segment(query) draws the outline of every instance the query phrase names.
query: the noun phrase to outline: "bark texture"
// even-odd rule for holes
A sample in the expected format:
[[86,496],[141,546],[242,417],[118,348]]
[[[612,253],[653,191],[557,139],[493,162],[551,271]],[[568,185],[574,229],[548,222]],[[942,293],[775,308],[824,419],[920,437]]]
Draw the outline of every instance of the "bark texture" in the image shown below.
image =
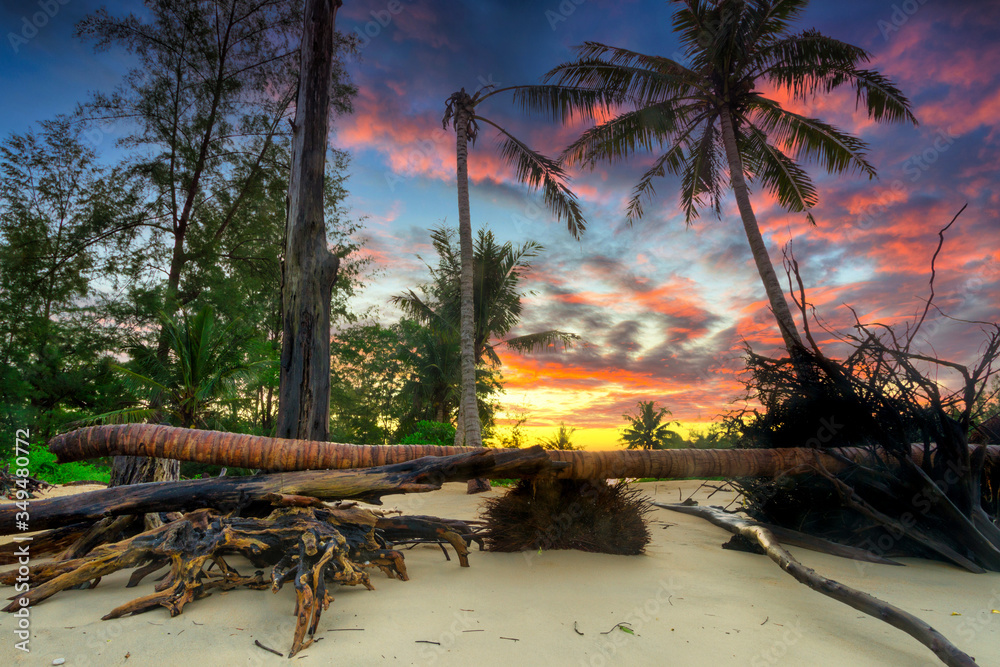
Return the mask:
[[475,325],[474,284],[474,258],[467,164],[468,158],[469,129],[472,122],[472,100],[464,91],[455,95],[454,124],[456,132],[456,165],[461,267],[460,342],[461,370],[461,388],[459,430],[456,436],[456,444],[478,447],[482,446],[481,427],[476,392]]
[[[540,447],[521,450],[478,450],[446,457],[431,457],[361,470],[342,471],[316,470],[244,477],[227,477],[144,484],[104,489],[76,495],[31,502],[31,526],[33,530],[46,530],[86,521],[95,521],[108,516],[154,512],[189,511],[204,507],[233,510],[253,502],[265,500],[269,494],[299,495],[319,499],[361,499],[376,503],[383,495],[437,490],[443,483],[490,476],[502,478],[532,476],[552,469],[554,464]],[[18,508],[12,504],[0,506],[0,534],[13,534],[16,530]]]
[[720,115],[721,125],[732,186],[740,213],[743,225],[756,266],[764,287],[772,311],[777,322],[787,350],[794,358],[802,344],[797,328],[766,248],[750,201],[748,188],[745,180],[742,161],[737,147],[735,133],[729,109],[725,106]]
[[330,354],[330,304],[333,286],[339,267],[339,258],[328,249],[324,217],[323,189],[329,128],[330,91],[335,43],[335,19],[341,0],[307,0],[305,8],[299,87],[293,132],[282,292],[283,337],[280,364],[279,408],[277,432],[280,437],[327,440],[329,432]]
[[[386,465],[428,456],[444,456],[473,451],[519,451],[424,445],[367,446],[296,440],[141,424],[87,427],[59,435],[50,441],[49,449],[63,462],[110,456],[129,455],[168,457],[203,463],[280,471],[356,468]],[[634,477],[678,478],[689,477],[764,477],[814,471],[818,462],[829,472],[838,472],[846,467],[845,459],[862,462],[871,460],[871,451],[859,448],[835,448],[822,451],[810,448],[781,448],[777,449],[710,449],[578,451],[552,450],[545,453],[553,460],[569,464],[555,473],[558,478],[588,479]],[[984,451],[987,461],[1000,465],[1000,446],[987,446]],[[923,445],[914,445],[911,452],[915,465],[923,465]]]

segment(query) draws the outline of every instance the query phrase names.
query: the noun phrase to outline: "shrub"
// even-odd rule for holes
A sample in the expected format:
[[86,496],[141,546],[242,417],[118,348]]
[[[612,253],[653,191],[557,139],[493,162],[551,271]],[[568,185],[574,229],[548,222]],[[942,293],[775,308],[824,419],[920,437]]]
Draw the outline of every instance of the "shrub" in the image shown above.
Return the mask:
[[413,431],[401,439],[400,444],[419,444],[452,445],[456,434],[456,428],[452,424],[425,420],[420,420],[415,426]]
[[[69,462],[60,464],[56,462],[56,456],[50,452],[42,442],[30,446],[28,456],[29,462],[27,468],[31,476],[41,479],[52,484],[64,484],[77,481],[95,481],[107,484],[110,480],[110,471],[105,467],[99,467],[86,462]],[[16,453],[12,450],[8,457],[0,464],[9,463],[12,470],[19,466],[15,466]]]

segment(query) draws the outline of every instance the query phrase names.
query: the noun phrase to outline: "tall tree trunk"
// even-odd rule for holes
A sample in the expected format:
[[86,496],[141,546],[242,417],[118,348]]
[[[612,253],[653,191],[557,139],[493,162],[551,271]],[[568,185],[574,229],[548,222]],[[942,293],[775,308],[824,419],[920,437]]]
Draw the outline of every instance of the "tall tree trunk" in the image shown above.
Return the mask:
[[299,87],[293,133],[285,253],[282,288],[283,332],[280,362],[279,410],[277,432],[279,437],[326,441],[329,434],[330,359],[330,314],[332,289],[339,267],[339,259],[328,249],[324,218],[323,191],[329,124],[335,20],[341,0],[307,0],[304,18]]
[[802,347],[801,339],[779,281],[776,275],[763,239],[751,204],[743,170],[742,161],[737,148],[735,134],[729,109],[725,107],[720,115],[723,137],[732,185],[749,245],[773,313],[777,322],[787,350],[793,358],[797,358]]
[[463,98],[456,105],[455,117],[457,164],[457,179],[461,265],[460,349],[461,355],[461,398],[459,406],[459,434],[455,444],[477,447],[482,447],[481,427],[476,396],[476,387],[474,337],[474,260],[467,167],[468,149],[468,127],[471,111]]

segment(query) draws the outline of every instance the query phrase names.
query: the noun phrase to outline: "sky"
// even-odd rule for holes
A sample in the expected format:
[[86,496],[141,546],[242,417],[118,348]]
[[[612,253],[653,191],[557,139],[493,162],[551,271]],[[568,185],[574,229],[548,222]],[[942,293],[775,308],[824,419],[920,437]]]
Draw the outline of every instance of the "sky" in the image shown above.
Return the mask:
[[[765,192],[752,192],[751,200],[780,277],[783,247],[791,242],[811,303],[827,328],[844,331],[853,323],[852,307],[862,321],[902,326],[925,308],[931,259],[941,230],[966,203],[936,262],[935,302],[944,314],[932,311],[917,341],[923,351],[963,364],[977,361],[984,337],[981,326],[949,320],[1000,321],[1000,3],[934,0],[813,2],[795,29],[813,28],[871,52],[870,65],[892,79],[911,100],[920,126],[874,124],[856,110],[851,90],[802,104],[774,90],[772,96],[798,112],[825,120],[866,140],[879,178],[829,174],[806,162],[820,194],[813,227],[802,214],[787,213]],[[678,205],[678,180],[661,179],[644,218],[629,228],[623,211],[634,184],[656,155],[641,155],[624,164],[572,175],[589,227],[576,241],[499,159],[493,130],[484,126],[469,159],[473,227],[491,229],[502,242],[539,241],[545,248],[525,278],[524,319],[517,333],[557,329],[580,334],[581,343],[568,350],[529,356],[503,353],[505,417],[522,414],[531,435],[549,435],[563,422],[578,429],[572,440],[592,448],[615,446],[623,417],[641,401],[656,401],[685,426],[703,426],[730,410],[744,396],[740,377],[746,344],[759,353],[780,357],[782,349],[731,195],[724,200],[720,218],[708,211],[687,227]],[[428,279],[424,261],[435,261],[428,230],[443,223],[457,227],[454,136],[440,126],[446,98],[459,89],[538,83],[547,70],[574,58],[574,48],[588,40],[674,58],[680,49],[670,29],[672,7],[661,1],[550,0],[546,1],[346,0],[337,17],[338,30],[359,36],[361,49],[348,68],[359,90],[353,115],[335,119],[330,143],[351,153],[349,206],[355,216],[365,216],[365,251],[377,270],[357,303],[387,322],[399,317],[388,298]],[[91,91],[113,88],[130,62],[114,51],[97,54],[72,36],[74,23],[101,4],[120,14],[138,3],[79,0],[4,0],[0,9],[0,91],[0,135],[29,130],[33,122],[71,111]],[[480,112],[545,154],[556,155],[588,126],[560,126],[524,115],[502,94],[481,105]],[[105,128],[93,140],[110,150],[117,128]],[[814,322],[821,344],[832,339]]]

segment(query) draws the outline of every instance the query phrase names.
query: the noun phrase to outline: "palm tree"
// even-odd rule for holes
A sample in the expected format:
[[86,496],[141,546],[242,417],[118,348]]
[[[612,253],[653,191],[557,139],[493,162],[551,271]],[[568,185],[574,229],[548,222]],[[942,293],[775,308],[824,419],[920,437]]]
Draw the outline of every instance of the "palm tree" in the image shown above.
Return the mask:
[[[234,332],[235,320],[219,331],[211,306],[204,306],[193,318],[182,312],[177,318],[161,314],[162,330],[168,341],[170,354],[165,362],[160,359],[157,349],[138,344],[131,348],[132,368],[114,367],[142,398],[137,406],[122,409],[89,418],[88,422],[108,422],[112,423],[167,420],[183,428],[207,427],[209,418],[220,404],[236,396],[241,384],[251,379],[252,373],[270,362],[244,363],[236,349],[240,342]],[[146,480],[135,479],[149,472],[151,462],[137,462],[132,466],[123,466],[120,474],[116,471],[112,484]],[[178,461],[156,460],[152,481],[177,480],[179,475]]]
[[547,450],[577,451],[583,449],[571,443],[571,438],[576,429],[568,426],[563,422],[553,436],[540,438],[538,444]]
[[[473,254],[473,325],[472,340],[474,368],[488,362],[496,370],[502,363],[496,351],[502,346],[523,353],[544,349],[558,343],[568,344],[579,338],[575,334],[554,330],[510,337],[509,333],[520,321],[522,311],[520,281],[530,264],[529,260],[537,256],[544,248],[533,240],[517,246],[509,242],[500,245],[490,231],[482,229],[478,232]],[[430,269],[434,283],[425,287],[426,297],[410,290],[393,297],[392,302],[437,333],[445,341],[454,341],[461,328],[460,294],[464,287],[461,276],[466,266],[453,242],[454,231],[441,227],[431,231],[432,242],[439,256],[439,266]],[[462,441],[463,412],[460,404],[456,441]],[[455,366],[442,359],[436,362],[436,367],[443,369]],[[473,414],[479,434],[478,402]],[[454,348],[442,346],[444,352]],[[464,392],[464,374],[461,384]]]
[[545,202],[558,219],[566,219],[570,232],[576,236],[585,228],[585,222],[575,197],[566,184],[567,178],[562,168],[557,162],[534,151],[498,124],[476,113],[478,105],[495,94],[516,88],[512,87],[497,89],[487,86],[470,96],[463,88],[448,98],[442,123],[445,130],[451,123],[456,133],[457,179],[461,268],[461,303],[460,337],[462,390],[459,405],[459,427],[456,437],[456,444],[465,443],[471,446],[483,446],[476,399],[473,282],[473,243],[468,184],[468,150],[470,141],[474,146],[480,122],[493,126],[502,136],[500,151],[501,158],[513,167],[517,178],[532,188],[542,187]]
[[[689,225],[706,202],[721,216],[720,200],[729,185],[734,192],[749,245],[787,349],[794,358],[802,343],[764,243],[750,200],[750,184],[766,189],[790,212],[804,212],[814,224],[810,211],[817,203],[816,188],[797,160],[813,159],[830,173],[860,172],[874,178],[876,169],[867,161],[864,141],[825,122],[789,111],[759,88],[761,83],[789,94],[793,100],[807,100],[848,85],[856,92],[857,102],[873,121],[916,123],[908,101],[890,80],[875,71],[860,67],[871,58],[867,51],[811,30],[792,34],[790,24],[803,11],[809,0],[674,0],[682,5],[673,15],[673,30],[679,35],[687,65],[662,56],[653,56],[589,41],[577,50],[578,60],[555,67],[545,77],[546,85],[515,90],[515,99],[525,107],[567,122],[577,114],[592,118],[609,111],[614,117],[584,132],[562,155],[566,163],[593,169],[599,161],[618,162],[638,153],[662,151],[634,188],[626,214],[629,225],[644,214],[643,204],[655,194],[653,180],[669,173],[681,177],[680,201]],[[588,106],[587,92],[604,94],[609,103]]]
[[[408,461],[427,456],[447,456],[472,449],[432,445],[354,445],[312,442],[305,446],[303,441],[215,431],[181,429],[151,424],[95,425],[58,435],[49,442],[50,449],[63,462],[104,456],[135,455],[153,448],[159,455],[207,464],[269,469],[279,471],[340,469],[377,466]],[[850,447],[832,448],[819,453],[813,448],[788,447],[775,449],[677,449],[641,452],[621,450],[596,452],[578,451],[550,451],[552,460],[569,462],[570,466],[558,469],[557,477],[567,479],[587,479],[629,477],[681,478],[690,477],[767,477],[806,471],[818,461],[830,472],[835,473],[845,469],[850,461],[871,463],[872,450],[868,447]],[[1000,446],[991,446],[986,451],[987,460],[993,465],[1000,465]],[[923,457],[923,444],[912,446],[913,461],[919,466]]]
[[634,415],[627,413],[622,416],[630,424],[623,428],[621,439],[627,445],[626,449],[640,449],[644,450],[665,449],[671,444],[677,444],[681,436],[668,428],[672,424],[679,424],[675,421],[669,421],[663,424],[663,418],[672,414],[667,408],[655,409],[655,401],[638,401],[638,412]]

